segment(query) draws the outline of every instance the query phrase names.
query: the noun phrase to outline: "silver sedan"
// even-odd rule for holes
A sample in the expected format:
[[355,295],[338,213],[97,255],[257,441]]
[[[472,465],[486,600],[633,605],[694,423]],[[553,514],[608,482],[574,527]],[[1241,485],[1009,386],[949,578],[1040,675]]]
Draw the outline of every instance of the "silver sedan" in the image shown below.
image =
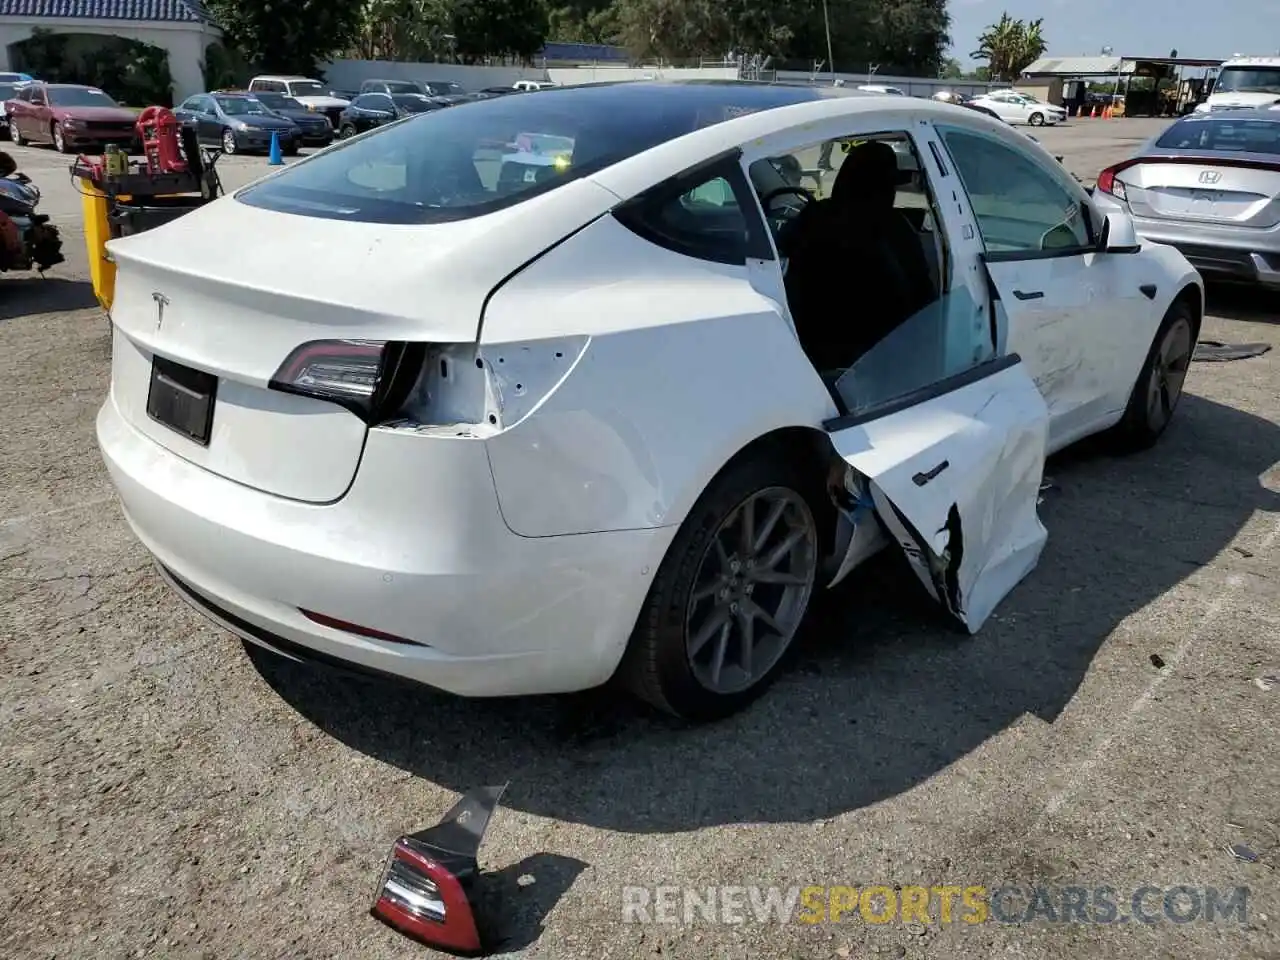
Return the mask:
[[1280,108],[1218,110],[1182,118],[1143,146],[1129,159],[1101,172],[1093,197],[1102,211],[1121,209],[1131,214],[1139,237],[1177,247],[1206,278],[1256,283],[1280,288]]

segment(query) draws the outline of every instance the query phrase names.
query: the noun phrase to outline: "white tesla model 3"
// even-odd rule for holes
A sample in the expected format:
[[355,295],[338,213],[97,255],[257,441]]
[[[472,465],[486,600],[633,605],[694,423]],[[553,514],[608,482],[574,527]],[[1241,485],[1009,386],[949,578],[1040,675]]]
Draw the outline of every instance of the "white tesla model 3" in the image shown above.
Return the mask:
[[1123,212],[1101,216],[1082,187],[1037,143],[971,110],[919,99],[762,84],[641,82],[574,87],[482,101],[389,125],[290,166],[164,227],[109,244],[117,265],[112,386],[97,423],[99,443],[129,522],[180,595],[237,635],[286,655],[397,675],[465,696],[574,692],[617,677],[656,706],[693,720],[725,715],[757,696],[778,673],[813,598],[885,544],[904,549],[928,593],[970,632],[1036,563],[1046,536],[1035,510],[1045,454],[1104,429],[1130,447],[1149,445],[1164,430],[1179,396],[1203,311],[1200,279],[1177,250],[1138,241]]

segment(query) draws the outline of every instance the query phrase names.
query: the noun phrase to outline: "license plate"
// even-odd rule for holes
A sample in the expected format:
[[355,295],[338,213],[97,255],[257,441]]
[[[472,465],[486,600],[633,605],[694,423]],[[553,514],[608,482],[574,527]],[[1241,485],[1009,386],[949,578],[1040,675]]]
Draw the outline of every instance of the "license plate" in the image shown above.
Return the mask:
[[203,446],[207,446],[210,442],[217,387],[217,377],[156,355],[154,359],[146,412],[151,418]]

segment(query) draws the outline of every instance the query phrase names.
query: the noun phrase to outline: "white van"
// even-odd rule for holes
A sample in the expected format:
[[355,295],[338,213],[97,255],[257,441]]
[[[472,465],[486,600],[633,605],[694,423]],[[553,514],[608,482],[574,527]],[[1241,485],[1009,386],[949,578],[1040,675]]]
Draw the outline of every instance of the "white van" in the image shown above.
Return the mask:
[[1228,60],[1222,65],[1211,95],[1195,108],[1195,112],[1200,113],[1223,107],[1260,107],[1280,102],[1280,57],[1247,57]]

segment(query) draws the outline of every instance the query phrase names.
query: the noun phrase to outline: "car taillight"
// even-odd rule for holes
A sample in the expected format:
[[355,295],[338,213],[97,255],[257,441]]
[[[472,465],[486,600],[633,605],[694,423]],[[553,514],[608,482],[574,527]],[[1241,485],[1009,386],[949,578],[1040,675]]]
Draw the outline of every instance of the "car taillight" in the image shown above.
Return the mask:
[[[293,350],[270,380],[269,388],[335,403],[350,410],[368,423],[373,423],[384,409],[399,407],[416,379],[425,350],[423,345],[400,342],[347,339],[313,341],[305,343]],[[412,371],[407,378],[402,374],[407,370]]]
[[1134,164],[1131,160],[1105,169],[1099,174],[1096,183],[1096,189],[1113,196],[1122,201],[1127,201],[1127,193],[1125,183],[1118,178],[1121,172]]
[[396,843],[388,860],[372,911],[377,918],[414,939],[437,948],[462,955],[475,955],[481,951],[480,937],[469,902],[460,882],[447,867],[429,855],[429,850],[409,837],[402,837]]
[[505,787],[486,787],[465,794],[436,826],[397,839],[383,873],[371,912],[378,919],[410,937],[439,950],[466,956],[480,955],[484,949],[469,893],[473,891],[479,872],[477,857],[481,841]]

